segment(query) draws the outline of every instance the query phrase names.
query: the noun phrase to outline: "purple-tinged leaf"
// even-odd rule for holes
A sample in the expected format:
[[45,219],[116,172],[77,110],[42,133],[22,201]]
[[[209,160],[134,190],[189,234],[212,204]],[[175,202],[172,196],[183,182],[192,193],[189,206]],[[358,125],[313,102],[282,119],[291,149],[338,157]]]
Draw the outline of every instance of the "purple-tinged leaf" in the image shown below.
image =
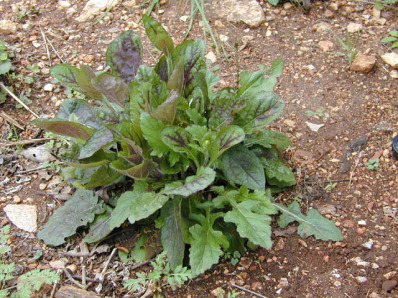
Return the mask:
[[183,88],[184,82],[184,57],[181,57],[181,58],[177,63],[174,68],[172,74],[168,80],[167,85],[167,86],[170,91],[173,90],[177,91],[178,94],[181,94]]
[[203,40],[198,39],[191,43],[189,43],[184,52],[184,65],[185,63],[184,72],[184,96],[189,97],[193,91],[197,84],[195,80],[195,74],[200,71],[205,72],[206,66],[203,60],[204,55],[205,51],[205,44]]
[[157,108],[152,114],[154,117],[164,122],[173,123],[176,114],[178,97],[178,93],[174,91],[172,92],[171,92],[168,98],[160,105]]
[[217,135],[215,140],[212,144],[212,146],[210,150],[210,154],[211,162],[215,161],[215,159],[224,153],[228,149],[240,143],[244,140],[245,136],[243,129],[238,126],[232,125],[223,128]]
[[239,144],[227,150],[221,157],[222,165],[222,170],[227,181],[229,181],[241,185],[246,185],[250,189],[264,189],[266,184],[264,169],[262,165],[261,160],[252,152],[248,149],[242,145]]
[[102,98],[102,96],[100,92],[93,86],[92,81],[96,76],[92,69],[88,66],[87,65],[83,65],[77,74],[76,79],[77,83],[82,90],[88,95],[94,98],[94,99],[98,99]]
[[37,119],[31,123],[41,128],[59,135],[70,137],[81,140],[86,141],[89,139],[93,132],[93,130],[86,126],[79,123],[54,119],[46,120],[48,119]]
[[186,197],[205,189],[214,181],[216,173],[213,169],[205,167],[207,168],[198,168],[196,175],[190,176],[185,179],[184,183],[180,182],[175,182],[168,184],[165,188],[163,192],[168,195],[180,195]]
[[129,85],[134,78],[139,67],[141,63],[142,57],[142,45],[139,36],[134,33],[130,29],[120,34],[115,40],[111,42],[106,53],[106,62],[111,68],[114,71]]
[[77,82],[77,78],[76,78],[79,72],[79,69],[71,65],[65,64],[60,64],[52,67],[50,71],[50,74],[57,79],[63,84],[74,89],[75,90],[81,92],[82,90],[79,86]]
[[271,92],[261,92],[251,97],[248,101],[246,106],[243,110],[238,113],[237,121],[236,124],[240,125],[244,129],[246,133],[251,133],[257,131],[259,131],[263,129],[280,115],[284,107],[284,102],[275,100],[277,97],[275,93]]
[[111,163],[111,168],[124,175],[130,177],[134,179],[141,180],[147,178],[156,167],[156,165],[153,161],[149,160],[144,160],[141,164],[134,166],[132,166],[127,163],[120,160],[118,160]]
[[149,38],[155,47],[166,55],[168,56],[173,51],[174,47],[173,41],[161,24],[156,21],[151,17],[145,14],[142,17],[144,24],[145,30]]
[[168,65],[166,56],[162,56],[159,60],[154,69],[159,76],[162,81],[168,81]]
[[182,128],[177,126],[172,126],[174,127],[167,127],[161,131],[161,132],[160,136],[163,143],[165,144],[174,151],[180,153],[187,152],[191,151],[189,145],[192,141],[191,136],[186,130]]
[[[144,139],[142,133],[141,128],[139,125],[127,122],[123,122],[116,127],[116,132],[129,147],[129,149],[125,148],[130,154],[134,153],[141,156],[143,155],[143,150],[142,148],[144,143]],[[124,145],[122,142],[122,146]]]
[[112,132],[105,128],[103,128],[103,129],[95,131],[80,150],[78,159],[84,159],[90,157],[96,152],[105,146],[109,144],[114,141],[113,135]]
[[66,121],[70,121],[72,115],[78,119],[80,123],[88,126],[92,128],[100,129],[104,126],[102,124],[96,116],[94,109],[86,101],[79,99],[66,99],[62,104],[57,115],[57,118]]
[[118,104],[123,107],[128,100],[130,91],[128,85],[121,78],[113,76],[107,73],[103,73],[92,80],[93,86],[100,92],[109,100],[114,103]]

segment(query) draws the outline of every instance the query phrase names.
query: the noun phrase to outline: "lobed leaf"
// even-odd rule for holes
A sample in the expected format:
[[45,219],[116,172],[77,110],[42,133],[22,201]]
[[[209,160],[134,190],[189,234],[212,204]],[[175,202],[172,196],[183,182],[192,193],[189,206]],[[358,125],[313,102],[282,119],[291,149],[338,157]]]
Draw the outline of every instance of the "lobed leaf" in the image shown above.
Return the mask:
[[220,257],[223,253],[221,246],[228,248],[229,244],[227,238],[221,231],[217,231],[213,229],[214,220],[221,214],[210,214],[206,218],[202,215],[200,216],[202,219],[201,224],[197,224],[191,227],[189,230],[191,234],[192,238],[190,250],[190,264],[193,276],[199,275],[208,269],[214,264],[218,263]]
[[64,206],[59,207],[53,214],[48,221],[38,233],[38,239],[43,240],[48,245],[58,246],[65,243],[65,238],[74,235],[78,227],[84,226],[88,223],[91,223],[94,219],[96,214],[99,214],[103,212],[102,203],[98,203],[98,197],[94,195],[92,191],[80,189],[75,192],[75,193],[71,199],[66,202]]

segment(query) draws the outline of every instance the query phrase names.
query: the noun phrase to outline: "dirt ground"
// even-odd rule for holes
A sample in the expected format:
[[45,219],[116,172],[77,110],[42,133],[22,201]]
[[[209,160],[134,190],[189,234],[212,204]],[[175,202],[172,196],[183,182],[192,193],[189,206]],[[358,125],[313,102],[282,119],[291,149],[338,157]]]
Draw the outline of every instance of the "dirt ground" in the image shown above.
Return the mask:
[[[160,294],[170,297],[211,297],[219,290],[226,295],[240,291],[239,297],[255,297],[233,286],[237,285],[266,297],[398,297],[398,287],[391,286],[398,280],[397,238],[398,162],[393,157],[391,148],[392,138],[398,131],[398,80],[391,76],[392,68],[379,57],[392,49],[379,41],[391,31],[398,28],[398,7],[385,8],[378,17],[372,6],[363,1],[314,1],[308,14],[298,7],[271,6],[260,1],[268,21],[257,28],[250,28],[242,23],[232,23],[217,17],[209,4],[207,17],[216,32],[229,38],[224,45],[225,54],[218,56],[215,64],[220,64],[221,85],[235,84],[237,69],[235,61],[237,57],[240,70],[254,69],[261,64],[269,65],[274,58],[285,60],[285,69],[276,91],[287,104],[282,115],[272,127],[285,133],[293,140],[285,154],[296,174],[298,185],[275,197],[276,201],[287,202],[295,198],[304,206],[317,208],[321,213],[334,221],[344,234],[346,240],[337,243],[317,241],[313,238],[301,239],[291,229],[281,230],[275,226],[273,238],[274,244],[271,250],[258,249],[243,256],[236,266],[225,260],[174,292],[166,286]],[[17,33],[0,38],[17,49],[13,61],[17,73],[34,77],[32,85],[22,84],[14,90],[18,94],[31,88],[29,107],[42,116],[54,116],[60,103],[66,96],[57,85],[50,91],[44,91],[44,86],[53,80],[49,75],[50,61],[43,40],[41,30],[52,43],[61,58],[71,64],[89,63],[96,69],[104,65],[104,54],[108,43],[123,30],[134,29],[143,39],[146,64],[154,64],[153,55],[157,55],[150,47],[140,20],[144,7],[127,8],[119,2],[97,25],[92,21],[80,23],[75,20],[79,13],[66,14],[56,1],[29,0],[25,1],[3,0],[0,4],[2,18],[18,23]],[[0,185],[1,209],[8,204],[23,202],[38,205],[38,226],[44,224],[53,210],[62,204],[62,195],[71,194],[71,189],[60,181],[51,171],[32,170],[40,165],[24,158],[20,153],[21,146],[13,146],[23,140],[43,137],[39,130],[28,123],[34,117],[24,109],[18,108],[10,97],[0,109],[22,126],[15,130],[6,117],[0,116],[1,134],[1,158],[0,181],[10,178],[9,182]],[[79,245],[79,236],[65,247],[51,248],[38,241],[34,233],[30,234],[12,227],[10,244],[13,250],[11,259],[18,264],[19,273],[36,268],[51,268],[59,259],[78,276],[85,264],[87,277],[94,278],[96,272],[100,272],[113,247],[104,253],[86,257],[72,257],[63,253]],[[353,22],[363,26],[358,41],[358,49],[362,52],[376,57],[376,66],[367,74],[349,70],[348,58],[337,53],[347,53],[330,31],[321,29],[324,23],[345,41],[345,26]],[[177,7],[176,2],[171,0],[152,15],[163,23],[177,44],[182,40],[188,27],[181,17],[189,14],[189,4]],[[136,271],[147,271],[152,268],[146,264],[130,272],[131,264],[123,265],[117,257],[112,259],[100,296],[120,297],[127,293],[122,284],[123,277],[134,276]],[[204,37],[197,20],[190,35],[191,39]],[[380,158],[378,171],[369,169],[366,162],[373,158]],[[320,40],[332,42],[331,52],[323,52],[319,45]],[[87,1],[70,1],[79,12]],[[44,250],[44,256],[38,261],[32,259],[38,249]],[[62,62],[51,50],[51,66]],[[33,74],[26,66],[39,64],[40,72]],[[1,225],[9,223],[5,213],[1,211]],[[233,44],[246,45],[236,54]],[[42,292],[39,296],[49,295],[52,289],[47,287]],[[18,11],[27,10],[26,16],[18,19]],[[70,284],[69,280],[63,275],[61,285]],[[216,52],[208,39],[208,51]],[[316,132],[311,124],[323,124]],[[20,186],[17,192],[10,192],[12,187]],[[94,291],[96,283],[87,290]],[[38,144],[27,144],[24,148]]]

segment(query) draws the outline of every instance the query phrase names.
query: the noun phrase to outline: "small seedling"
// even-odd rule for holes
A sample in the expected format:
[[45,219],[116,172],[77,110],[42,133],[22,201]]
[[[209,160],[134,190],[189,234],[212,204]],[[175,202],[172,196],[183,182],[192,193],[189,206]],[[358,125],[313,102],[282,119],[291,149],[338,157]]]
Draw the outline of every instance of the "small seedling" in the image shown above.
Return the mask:
[[366,165],[369,170],[378,170],[379,168],[379,162],[380,162],[379,158],[374,158],[376,159],[370,159],[367,163]]
[[397,30],[393,30],[389,32],[390,36],[388,37],[383,38],[381,41],[383,43],[388,43],[392,42],[391,47],[393,48],[397,48],[398,46],[398,32]]
[[324,109],[320,108],[319,109],[315,110],[317,111],[307,110],[305,113],[306,116],[311,117],[315,117],[313,116],[319,117],[323,119],[326,118],[325,112]]
[[324,189],[325,189],[325,191],[329,192],[337,186],[337,182],[333,182],[333,181],[329,179],[328,185],[326,185]]
[[398,3],[398,0],[376,0],[376,2],[374,6],[377,10],[383,10],[385,6],[392,4],[394,4]]

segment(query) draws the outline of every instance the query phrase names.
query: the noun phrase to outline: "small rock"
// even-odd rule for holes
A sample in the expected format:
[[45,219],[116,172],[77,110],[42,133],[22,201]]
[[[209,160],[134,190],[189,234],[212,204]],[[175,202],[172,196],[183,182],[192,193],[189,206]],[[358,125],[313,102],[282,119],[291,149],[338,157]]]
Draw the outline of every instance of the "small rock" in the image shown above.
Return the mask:
[[374,244],[374,240],[373,239],[369,239],[368,241],[362,244],[362,246],[370,250],[372,249]]
[[68,1],[62,0],[58,2],[58,5],[63,8],[67,8],[71,7],[71,3]]
[[340,5],[340,3],[335,1],[333,1],[329,4],[329,8],[334,11],[337,11]]
[[78,268],[77,269],[77,265],[73,264],[66,266],[66,270],[67,269],[73,273],[76,273]]
[[328,18],[333,18],[334,16],[334,14],[331,10],[327,9],[324,14],[325,14],[325,17]]
[[394,79],[398,79],[398,71],[396,70],[392,70],[390,73],[390,77]]
[[57,269],[61,269],[65,268],[66,265],[68,261],[65,259],[60,259],[58,260],[57,260],[49,262],[49,264],[52,268]]
[[266,33],[266,37],[268,37],[272,36],[272,31],[271,30],[267,30]]
[[17,195],[13,197],[13,201],[16,205],[17,204],[21,203],[22,199],[18,196]]
[[259,27],[261,24],[265,22],[265,17],[262,8],[259,3],[255,0],[248,0],[244,1],[236,0],[213,0],[212,3],[212,12],[218,15],[219,18],[225,19],[230,22],[236,23],[243,22],[249,26],[253,28]]
[[359,220],[358,223],[359,226],[366,226],[367,224],[365,220]]
[[275,251],[283,250],[284,248],[285,243],[283,239],[281,237],[277,242],[274,248]]
[[77,19],[76,17],[76,21],[81,22],[85,22],[91,19],[96,15],[100,13],[103,10],[108,8],[109,7],[114,7],[118,2],[118,0],[89,0],[86,4],[81,14]]
[[350,33],[358,32],[359,31],[363,29],[361,28],[363,28],[361,24],[355,23],[349,23],[349,25],[347,27],[347,31]]
[[220,33],[219,37],[222,42],[227,42],[229,39],[229,37],[225,35],[221,34]]
[[286,289],[290,287],[289,283],[287,278],[281,278],[279,284],[277,286],[278,289]]
[[181,21],[186,22],[188,21],[190,17],[186,15],[182,16],[180,18]]
[[333,42],[329,41],[319,41],[318,44],[319,48],[324,52],[328,52],[332,50],[334,47],[334,46]]
[[47,84],[45,84],[43,88],[44,91],[49,91],[49,92],[53,91],[53,84],[49,83]]
[[131,0],[133,1],[126,1],[122,3],[123,6],[128,9],[131,8],[132,8],[137,5],[137,1],[135,0]]
[[292,120],[288,119],[286,119],[282,122],[292,128],[296,126],[296,122]]
[[383,275],[385,277],[383,278],[390,279],[394,278],[397,272],[396,271],[393,271],[389,272]]
[[318,132],[320,128],[324,126],[324,124],[315,124],[307,121],[305,122],[310,129],[311,131]]
[[0,35],[4,35],[13,34],[17,31],[17,24],[11,21],[7,20],[0,20]]
[[387,53],[381,56],[382,60],[386,63],[394,68],[398,68],[398,54],[394,52],[390,52],[392,53]]
[[288,2],[286,2],[285,4],[284,2],[283,8],[286,10],[288,10],[292,8],[293,7],[292,3]]
[[366,73],[370,72],[373,68],[376,62],[376,60],[375,56],[370,55],[366,55],[359,53],[355,58],[350,67],[351,70],[354,71],[365,73]]
[[41,47],[41,43],[34,41],[32,43],[35,48],[37,48]]
[[20,229],[24,230],[28,232],[35,232],[37,228],[37,207],[34,205],[22,205],[8,204],[4,209],[7,216],[13,224],[14,224]]
[[369,296],[369,298],[382,298],[382,296],[381,296],[377,293],[376,292],[372,292]]
[[365,283],[369,280],[365,277],[363,276],[358,276],[354,279],[356,279],[358,283]]
[[224,297],[225,295],[225,290],[220,287],[217,288],[211,291],[211,294],[216,297],[221,297],[219,296]]
[[324,22],[319,22],[321,23],[318,23],[314,25],[313,25],[312,29],[317,32],[319,33],[324,32],[328,30],[329,27],[330,29],[330,25]]
[[92,63],[95,59],[94,55],[87,55],[83,58],[83,62],[88,63]]
[[205,55],[206,59],[207,59],[211,61],[211,63],[215,63],[217,60],[217,58],[215,54],[213,53],[215,52],[208,52],[206,56]]
[[388,292],[389,292],[397,286],[398,282],[395,280],[388,280],[383,282],[382,287],[383,291]]

